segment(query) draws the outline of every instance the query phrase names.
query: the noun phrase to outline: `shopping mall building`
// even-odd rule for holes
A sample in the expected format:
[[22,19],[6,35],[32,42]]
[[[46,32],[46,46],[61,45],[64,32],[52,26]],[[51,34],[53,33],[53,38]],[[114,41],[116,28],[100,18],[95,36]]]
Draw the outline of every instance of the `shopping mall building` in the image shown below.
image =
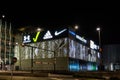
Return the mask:
[[[14,53],[16,58],[17,56],[17,63],[15,63],[16,70],[32,70],[36,71],[36,70],[61,71],[94,71],[98,70],[98,66],[100,58],[100,54],[98,51],[99,47],[93,42],[95,41],[85,39],[82,35],[78,34],[76,34],[74,30],[70,28],[66,27],[62,27],[64,28],[46,29],[41,31],[26,33],[16,35],[15,43],[16,42],[17,42],[15,46],[14,47]],[[21,44],[22,42],[22,46]]]

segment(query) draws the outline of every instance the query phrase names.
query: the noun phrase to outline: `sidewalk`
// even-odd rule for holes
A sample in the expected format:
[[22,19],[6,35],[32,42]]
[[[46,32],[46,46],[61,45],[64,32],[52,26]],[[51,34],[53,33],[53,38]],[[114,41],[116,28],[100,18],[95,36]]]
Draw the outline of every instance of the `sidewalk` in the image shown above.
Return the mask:
[[16,76],[25,76],[38,77],[65,77],[69,78],[70,77],[74,77],[71,75],[67,75],[61,74],[57,74],[44,72],[36,72],[32,73],[27,71],[6,71],[2,70],[1,72],[0,70],[0,75],[4,75],[11,76],[11,75]]
[[72,77],[70,78],[74,77],[72,75],[68,75],[58,74],[53,74],[49,73],[48,76],[49,77],[65,77],[63,78],[68,77],[66,78],[70,77],[68,78]]

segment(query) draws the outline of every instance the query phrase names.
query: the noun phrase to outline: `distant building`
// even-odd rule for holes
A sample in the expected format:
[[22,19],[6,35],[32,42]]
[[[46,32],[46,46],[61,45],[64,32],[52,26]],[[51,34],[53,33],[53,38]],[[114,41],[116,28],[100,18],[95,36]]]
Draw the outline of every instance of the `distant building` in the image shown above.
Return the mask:
[[16,35],[15,43],[16,41],[17,43],[14,48],[14,53],[18,60],[16,64],[15,65],[18,69],[23,70],[47,70],[65,71],[94,71],[98,70],[98,66],[100,58],[99,47],[93,42],[95,41],[85,39],[85,38],[77,34],[76,34],[74,30],[66,27],[62,28],[48,29],[42,31],[32,32],[32,30],[29,34],[29,32],[25,32],[21,34]]
[[116,70],[120,70],[120,45],[118,44],[113,44],[109,45],[105,45],[103,48],[103,59],[106,71],[107,70],[112,70],[110,71]]
[[13,47],[14,49],[13,42],[12,31],[11,27],[12,29],[11,24],[11,23],[4,20],[0,20],[0,68],[3,69],[5,68],[5,66],[10,64],[11,63],[11,59],[13,55],[14,57],[14,52]]

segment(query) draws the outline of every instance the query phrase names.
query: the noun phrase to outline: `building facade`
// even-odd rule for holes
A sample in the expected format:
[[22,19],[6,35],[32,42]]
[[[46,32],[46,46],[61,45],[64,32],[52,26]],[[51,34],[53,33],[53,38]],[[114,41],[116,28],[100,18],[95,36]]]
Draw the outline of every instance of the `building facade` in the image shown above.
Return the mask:
[[10,65],[11,63],[11,59],[14,55],[14,49],[12,48],[14,48],[13,44],[13,40],[11,28],[11,23],[4,20],[0,20],[0,69],[2,70],[6,68],[6,65]]
[[103,48],[103,57],[105,68],[106,70],[113,71],[120,70],[120,45],[118,44],[113,44],[109,45],[104,45]]
[[[15,58],[16,56],[18,60],[15,66],[19,68],[19,70],[47,70],[54,71],[52,70],[61,71],[94,71],[98,70],[98,66],[100,58],[99,48],[92,40],[88,40],[75,33],[75,31],[71,29],[66,27],[67,28],[62,28],[50,29],[42,31],[35,32],[29,33],[24,33],[21,35],[19,35],[17,36],[15,41],[17,42],[16,46],[14,48]],[[23,45],[20,44],[22,43]]]

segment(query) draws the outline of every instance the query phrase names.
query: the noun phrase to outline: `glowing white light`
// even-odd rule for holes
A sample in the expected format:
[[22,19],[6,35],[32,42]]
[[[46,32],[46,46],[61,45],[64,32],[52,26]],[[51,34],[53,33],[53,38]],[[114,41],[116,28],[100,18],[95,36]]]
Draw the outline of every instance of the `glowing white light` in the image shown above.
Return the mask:
[[100,27],[99,27],[95,29],[98,31],[100,31]]
[[37,31],[41,31],[41,28],[37,28]]
[[76,24],[75,29],[78,29],[78,26]]
[[16,45],[18,45],[18,42],[16,42]]
[[5,15],[2,15],[3,18],[5,18]]

